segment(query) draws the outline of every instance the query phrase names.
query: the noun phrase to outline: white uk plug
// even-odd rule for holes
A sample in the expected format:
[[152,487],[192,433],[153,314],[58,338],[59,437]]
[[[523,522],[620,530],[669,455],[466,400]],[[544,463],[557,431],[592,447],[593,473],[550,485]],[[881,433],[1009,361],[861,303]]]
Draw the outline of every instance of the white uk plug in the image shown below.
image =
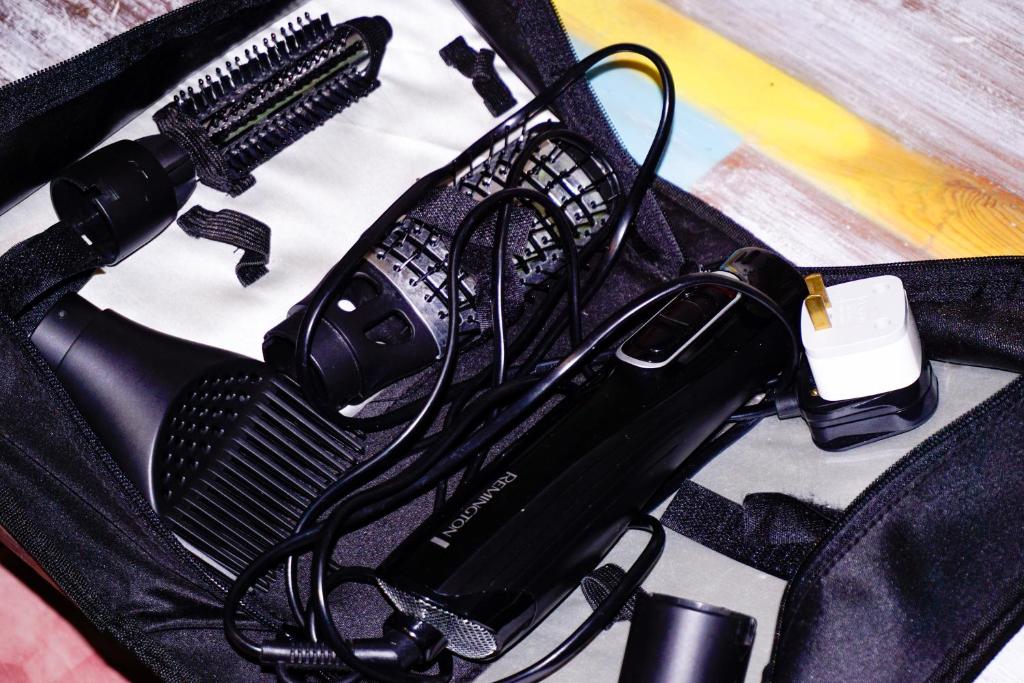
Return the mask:
[[918,379],[922,370],[922,352],[918,332],[902,282],[898,277],[888,275],[857,280],[826,287],[818,274],[807,277],[809,293],[801,313],[801,335],[807,358],[819,397],[829,401],[840,401],[879,394],[907,387]]

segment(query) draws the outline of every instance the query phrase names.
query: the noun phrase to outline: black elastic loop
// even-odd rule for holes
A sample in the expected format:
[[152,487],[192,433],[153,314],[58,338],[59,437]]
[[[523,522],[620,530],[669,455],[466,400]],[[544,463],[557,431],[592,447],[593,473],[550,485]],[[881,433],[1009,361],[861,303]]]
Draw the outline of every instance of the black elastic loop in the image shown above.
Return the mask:
[[234,168],[226,156],[214,142],[203,125],[180,111],[176,103],[172,102],[163,107],[154,114],[153,118],[160,132],[172,140],[185,151],[194,164],[199,181],[205,185],[234,197],[240,195],[255,184],[255,177],[247,170],[241,170]]
[[517,102],[507,85],[502,81],[495,68],[495,51],[486,48],[476,51],[468,45],[463,37],[459,36],[439,51],[440,56],[447,65],[456,69],[464,76],[471,79],[474,88],[481,97],[486,107],[493,116],[501,115],[513,107]]
[[46,230],[21,242],[0,257],[0,309],[20,322],[26,330],[32,331],[47,311],[55,293],[61,296],[78,289],[87,281],[88,274],[104,265],[104,257],[78,234],[63,223],[57,223]]
[[[626,572],[622,567],[613,563],[608,563],[597,568],[581,581],[581,590],[585,598],[592,609],[596,609],[625,578]],[[642,588],[638,588],[630,596],[614,619],[606,625],[605,630],[609,629],[615,622],[628,621],[632,619],[638,597],[647,593]]]
[[741,505],[691,481],[685,481],[671,502],[661,520],[666,527],[728,557],[764,572],[786,580],[793,577],[805,558],[823,538],[839,515],[840,511],[806,502],[778,493],[756,493],[746,496]]
[[607,597],[577,629],[553,651],[529,667],[502,679],[496,683],[532,683],[543,680],[556,672],[587,646],[619,614],[657,562],[664,548],[665,533],[660,523],[650,516],[641,516],[630,525],[630,529],[646,531],[652,536],[640,556],[623,578],[609,593]]
[[268,273],[267,264],[269,260],[271,229],[265,224],[245,214],[229,209],[214,212],[197,205],[178,218],[178,224],[186,234],[194,238],[208,239],[226,244],[244,251],[235,268],[237,278],[243,287],[249,286]]

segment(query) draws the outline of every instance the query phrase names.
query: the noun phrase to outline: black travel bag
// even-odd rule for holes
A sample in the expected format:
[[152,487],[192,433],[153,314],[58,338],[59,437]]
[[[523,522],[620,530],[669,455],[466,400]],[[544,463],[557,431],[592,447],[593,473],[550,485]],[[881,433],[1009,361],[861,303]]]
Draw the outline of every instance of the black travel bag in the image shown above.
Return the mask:
[[[786,586],[765,681],[972,681],[1024,623],[1024,408],[1024,387],[1019,378],[903,455],[848,506],[809,552]],[[21,322],[0,310],[0,526],[98,629],[131,651],[157,677],[168,680],[272,680],[274,675],[239,655],[225,640],[221,614],[228,581],[189,553],[123,475],[36,350]],[[196,70],[240,40],[293,13],[292,3],[275,0],[198,0],[42,72],[0,88],[0,206],[5,211],[98,144]],[[830,283],[887,273],[903,279],[929,359],[1020,373],[1024,368],[1024,258],[1010,256],[820,269]],[[594,303],[601,314],[671,277],[720,262],[740,246],[765,246],[730,218],[660,178],[649,194],[614,281],[620,300]],[[573,48],[547,0],[459,1],[460,9],[526,85],[537,91],[575,61]],[[588,88],[578,86],[557,101],[557,113],[571,127],[588,135],[626,178],[637,170]],[[379,561],[423,518],[430,502],[419,501],[382,520],[344,547],[342,560]],[[339,622],[356,633],[376,629],[387,614],[387,604],[375,593],[354,588]],[[246,598],[246,624],[273,634],[287,609],[271,591]],[[462,660],[455,669],[462,681],[479,676],[486,667]],[[34,273],[4,274],[3,282],[35,288]],[[770,625],[761,623],[757,638],[772,639]]]

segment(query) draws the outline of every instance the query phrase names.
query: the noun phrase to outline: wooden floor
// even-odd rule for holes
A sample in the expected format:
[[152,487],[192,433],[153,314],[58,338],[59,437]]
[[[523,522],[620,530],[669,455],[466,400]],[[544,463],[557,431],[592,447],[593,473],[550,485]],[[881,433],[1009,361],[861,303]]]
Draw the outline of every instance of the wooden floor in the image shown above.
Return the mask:
[[[735,146],[724,158],[716,148],[699,179],[679,182],[735,218],[770,243],[804,264],[864,262],[921,256],[946,257],[1024,253],[1024,124],[1020,83],[1024,81],[1024,39],[1016,29],[1024,24],[1024,7],[996,0],[891,2],[776,0],[555,0],[570,33],[584,49],[624,41],[642,42],[659,52],[671,67],[680,101],[709,119],[701,128],[683,128],[672,142],[680,152],[700,157],[702,138],[714,124],[735,136]],[[606,107],[620,127],[636,126],[635,97],[621,89],[605,98]]]
[[[831,0],[828,4],[812,0],[555,0],[560,13],[580,51],[623,39],[649,44],[668,59],[679,87],[680,120],[663,173],[718,207],[802,264],[863,262],[993,253],[1024,253],[1024,6],[1016,0]],[[0,679],[7,681],[120,680],[119,658],[80,622],[56,593],[32,578],[12,555],[0,554]],[[71,56],[150,17],[185,4],[187,0],[0,0],[0,83],[9,82]],[[649,129],[633,95],[642,77],[594,84],[624,138],[642,144]]]
[[0,83],[10,82],[81,52],[150,18],[187,4],[189,0],[0,0],[0,78]]

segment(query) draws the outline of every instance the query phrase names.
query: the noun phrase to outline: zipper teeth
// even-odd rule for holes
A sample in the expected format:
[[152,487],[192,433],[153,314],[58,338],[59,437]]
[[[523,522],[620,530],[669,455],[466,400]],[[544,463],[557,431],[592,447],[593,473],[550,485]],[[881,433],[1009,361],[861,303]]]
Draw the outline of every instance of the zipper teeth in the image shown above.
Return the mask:
[[871,272],[887,272],[893,269],[916,270],[938,266],[961,264],[971,264],[1001,262],[1016,263],[1024,262],[1024,257],[1013,255],[998,255],[996,256],[966,257],[943,259],[932,259],[917,261],[904,261],[879,264],[823,267],[815,270],[825,273],[849,274]]
[[110,40],[120,40],[145,28],[165,22],[182,13],[196,11],[207,5],[213,5],[218,0],[196,0],[196,1],[171,10],[159,16],[132,27],[114,36],[71,57],[54,64],[45,67],[32,73],[0,86],[0,95],[13,88],[51,72],[65,67],[69,64],[82,58],[87,55],[93,54],[106,46]]
[[[871,503],[874,496],[932,451],[937,446],[988,414],[992,409],[1009,400],[1009,396],[1020,380],[1016,380],[1004,388],[923,441],[882,474],[854,499],[832,526],[833,531],[804,562],[791,580],[787,583],[780,603],[774,636],[774,644],[768,670],[773,677],[778,644],[780,640],[784,616],[792,599],[795,585],[815,570],[818,559],[852,519]],[[947,262],[965,261],[977,259],[948,259]],[[910,265],[920,262],[905,262]]]
[[[59,587],[69,601],[78,609],[87,615],[90,621],[95,627],[108,629],[110,633],[132,651],[142,664],[166,680],[193,680],[187,671],[181,668],[179,664],[153,655],[151,651],[141,651],[141,646],[156,647],[144,631],[134,629],[113,631],[109,624],[117,624],[118,620],[101,602],[95,602],[90,599],[83,601],[79,590],[69,590],[67,580]],[[26,536],[33,535],[33,525],[26,517],[23,509],[16,502],[5,506],[10,516],[5,521],[9,532],[21,543],[17,536],[19,532]],[[64,559],[63,555],[51,540],[40,536],[35,548],[36,556],[52,555],[54,559],[49,563],[54,571],[66,574],[73,563]],[[47,575],[56,581],[48,570]]]
[[[695,202],[695,206],[685,206],[684,208],[702,222],[708,223],[742,246],[761,243],[741,226],[730,219],[715,208],[694,195],[678,188],[682,193],[681,199],[688,199]],[[639,165],[627,148],[620,133],[610,116],[604,104],[594,91],[588,80],[582,82],[588,89],[614,139],[627,158],[633,161],[635,168]],[[551,2],[550,6],[555,16],[559,30],[571,53],[578,59],[556,2]],[[685,260],[687,255],[677,241],[680,253]],[[658,175],[655,182],[659,180],[666,182]],[[654,193],[654,184],[648,191]]]
[[[626,146],[620,133],[609,115],[605,106],[591,86],[588,79],[583,79],[578,83],[586,86],[593,100],[596,104],[605,123],[618,145],[629,159],[633,160],[635,166],[639,166]],[[556,19],[559,30],[573,58],[579,61],[579,56],[576,52],[565,26],[556,2],[551,1],[550,5]]]

